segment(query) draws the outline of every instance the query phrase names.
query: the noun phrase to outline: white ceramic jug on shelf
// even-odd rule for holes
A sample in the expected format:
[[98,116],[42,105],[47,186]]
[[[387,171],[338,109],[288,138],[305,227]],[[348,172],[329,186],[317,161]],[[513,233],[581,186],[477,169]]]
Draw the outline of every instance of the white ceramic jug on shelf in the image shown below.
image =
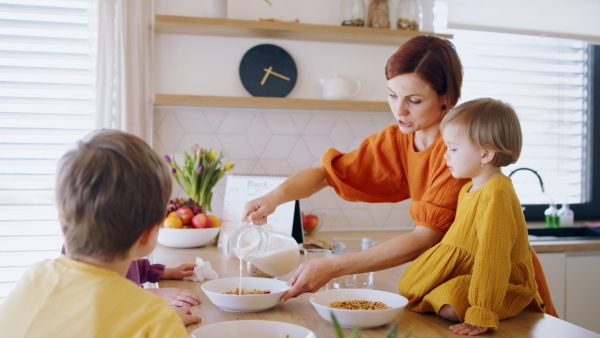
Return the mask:
[[361,84],[358,80],[354,79],[349,79],[342,77],[336,72],[332,77],[326,78],[319,78],[319,82],[321,83],[323,91],[323,99],[332,100],[344,100],[349,99],[355,96],[360,92],[361,88]]

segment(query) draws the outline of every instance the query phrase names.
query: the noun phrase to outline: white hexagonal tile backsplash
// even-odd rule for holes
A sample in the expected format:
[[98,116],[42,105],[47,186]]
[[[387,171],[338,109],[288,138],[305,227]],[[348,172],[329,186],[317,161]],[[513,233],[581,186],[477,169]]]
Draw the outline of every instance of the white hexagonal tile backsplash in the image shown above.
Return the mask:
[[[345,153],[355,149],[365,137],[395,122],[391,114],[375,113],[304,111],[258,111],[254,109],[197,108],[192,107],[162,107],[154,110],[154,131],[153,148],[162,155],[175,153],[176,158],[195,144],[205,147],[211,147],[224,153],[226,161],[231,161],[237,164],[233,172],[240,174],[267,174],[290,175],[299,170],[319,165],[321,154],[331,146]],[[408,213],[409,202],[375,204],[347,202],[338,197],[332,189],[325,189],[310,197],[301,201],[301,207],[304,212],[318,211],[326,213],[324,224],[320,231],[335,230],[412,229],[414,224]],[[214,215],[220,216],[222,212],[226,179],[222,179],[215,188],[212,206]],[[184,195],[183,191],[175,183],[172,197]]]

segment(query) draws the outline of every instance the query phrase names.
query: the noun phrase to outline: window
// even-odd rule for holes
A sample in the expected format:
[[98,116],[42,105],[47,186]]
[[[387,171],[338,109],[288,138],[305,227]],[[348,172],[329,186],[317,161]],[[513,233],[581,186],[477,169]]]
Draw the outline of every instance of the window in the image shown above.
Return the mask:
[[524,142],[521,156],[517,163],[502,169],[507,175],[519,168],[530,168],[537,172],[543,181],[544,192],[536,175],[528,170],[515,171],[512,177],[518,196],[526,208],[525,215],[528,221],[538,221],[543,219],[543,213],[551,201],[560,204],[567,202],[571,205],[577,219],[594,219],[600,216],[600,202],[593,195],[593,191],[599,191],[597,179],[593,178],[593,159],[599,157],[593,155],[593,130],[599,123],[592,118],[593,107],[590,103],[592,83],[591,78],[594,61],[592,49],[586,42],[533,36],[446,29],[445,17],[447,13],[446,0],[436,0],[434,4],[434,28],[435,32],[455,34],[453,41],[464,67],[464,77],[461,103],[480,97],[490,97],[502,100],[513,105],[519,116],[524,136]]
[[87,0],[56,1],[50,0],[0,0],[0,214],[0,301],[8,294],[27,266],[44,259],[58,257],[63,242],[54,204],[55,173],[57,161],[74,141],[80,139],[93,129],[93,74],[90,56],[90,38]]

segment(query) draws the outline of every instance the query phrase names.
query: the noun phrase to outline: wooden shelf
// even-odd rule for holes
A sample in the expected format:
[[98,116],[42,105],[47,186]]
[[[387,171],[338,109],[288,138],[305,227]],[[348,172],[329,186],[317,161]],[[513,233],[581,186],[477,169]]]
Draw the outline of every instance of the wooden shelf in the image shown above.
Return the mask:
[[403,42],[417,35],[428,34],[451,39],[453,35],[435,34],[428,32],[417,32],[376,28],[309,24],[280,22],[259,21],[196,17],[161,15],[155,15],[154,31],[158,33],[237,37],[267,38],[327,42],[400,46]]
[[240,97],[218,96],[175,95],[165,94],[155,94],[154,106],[188,106],[211,107],[238,108],[263,109],[309,110],[351,111],[372,112],[390,112],[388,102],[364,101],[338,100],[322,100],[283,98],[263,97]]
[[[264,38],[343,43],[399,46],[408,39],[421,34],[434,34],[427,32],[418,32],[362,27],[324,25],[281,22],[259,21],[166,15],[155,15],[154,32],[156,33],[257,38]],[[350,111],[373,112],[390,112],[388,102],[337,100],[324,100],[302,99],[259,97],[239,97],[156,94],[154,106],[190,106],[265,109],[311,110]],[[443,35],[435,34],[440,37],[451,39],[453,35]]]

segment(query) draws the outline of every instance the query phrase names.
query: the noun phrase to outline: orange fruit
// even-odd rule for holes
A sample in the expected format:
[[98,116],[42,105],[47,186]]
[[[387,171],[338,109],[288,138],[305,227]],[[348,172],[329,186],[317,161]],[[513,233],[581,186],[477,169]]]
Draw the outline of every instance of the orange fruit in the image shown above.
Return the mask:
[[220,227],[221,223],[221,220],[217,217],[213,215],[208,215],[208,216],[210,220],[210,227],[212,228],[216,227]]
[[176,211],[172,211],[168,213],[167,217],[172,216],[176,216]]
[[164,228],[182,228],[183,226],[182,221],[179,217],[173,216],[169,216],[167,217],[166,217],[163,223]]

